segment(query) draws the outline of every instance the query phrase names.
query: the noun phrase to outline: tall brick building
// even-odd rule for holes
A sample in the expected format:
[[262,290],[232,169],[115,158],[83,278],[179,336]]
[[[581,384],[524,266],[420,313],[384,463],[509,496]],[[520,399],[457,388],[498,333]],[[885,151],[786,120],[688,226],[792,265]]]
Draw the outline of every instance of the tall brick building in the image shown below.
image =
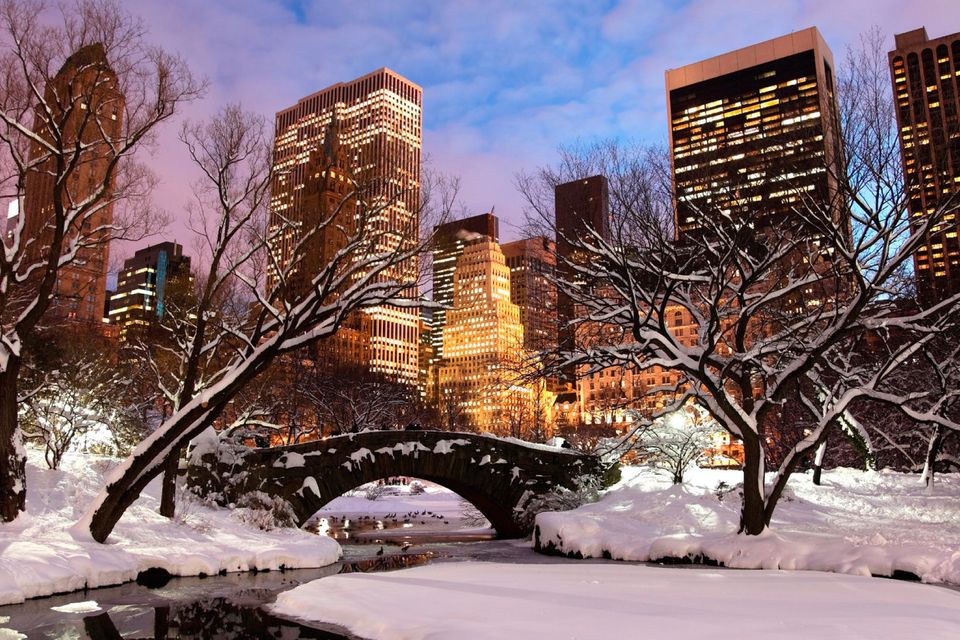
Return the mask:
[[[65,207],[78,206],[102,184],[113,157],[109,142],[121,136],[124,101],[115,74],[108,63],[103,45],[98,43],[83,47],[69,57],[45,90],[45,102],[54,113],[53,117],[68,150],[74,142],[87,146],[67,175],[64,189]],[[57,318],[99,325],[102,321],[105,305],[113,206],[108,195],[105,205],[86,217],[85,224],[67,230],[68,240],[83,234],[82,245],[73,261],[59,270],[49,314]],[[54,211],[55,176],[42,168],[55,162],[52,157],[43,161],[39,170],[27,173],[23,199],[24,236],[30,243],[26,252],[31,261],[48,254],[52,240],[51,224]],[[54,132],[38,124],[36,134],[51,141]],[[38,145],[31,150],[32,157],[37,160],[45,153]],[[37,123],[47,122],[47,116],[37,116]]]

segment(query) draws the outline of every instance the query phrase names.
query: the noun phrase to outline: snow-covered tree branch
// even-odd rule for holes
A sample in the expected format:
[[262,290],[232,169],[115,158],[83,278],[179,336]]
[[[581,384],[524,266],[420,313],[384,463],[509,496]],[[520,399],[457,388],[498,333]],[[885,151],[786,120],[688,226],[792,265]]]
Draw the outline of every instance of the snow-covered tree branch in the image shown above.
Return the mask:
[[148,207],[147,197],[154,182],[149,170],[134,160],[134,152],[148,142],[156,125],[171,117],[178,106],[199,94],[204,86],[193,79],[180,59],[145,43],[143,25],[112,2],[87,0],[61,7],[59,17],[41,2],[26,0],[4,0],[0,5],[0,149],[0,198],[19,202],[18,224],[4,237],[0,257],[0,515],[3,520],[12,520],[23,507],[25,498],[24,457],[17,420],[18,383],[26,344],[37,331],[53,301],[58,274],[66,267],[97,259],[92,251],[115,239],[138,239],[160,220]]
[[[401,244],[390,241],[397,235],[418,238],[419,215],[411,216],[409,229],[388,229],[378,222],[386,210],[409,189],[420,189],[421,213],[449,201],[431,188],[435,183],[391,187],[352,179],[346,194],[329,210],[317,210],[317,218],[304,223],[275,218],[266,221],[266,198],[271,181],[270,142],[263,137],[263,122],[229,106],[207,124],[187,129],[183,137],[203,174],[195,225],[213,232],[201,234],[210,249],[206,275],[198,279],[199,300],[192,326],[176,335],[185,354],[183,374],[192,388],[176,387],[178,401],[171,416],[118,468],[77,527],[103,542],[122,514],[151,479],[159,475],[173,454],[222,416],[233,398],[280,357],[332,337],[353,314],[384,305],[406,308],[418,307],[416,272],[396,268],[416,260],[424,245],[419,242]],[[315,239],[326,233],[336,249],[325,263],[312,262]],[[236,304],[234,313],[225,313],[211,302],[227,290]],[[206,368],[206,354],[220,349],[214,368]],[[296,241],[286,245],[276,240],[286,233]],[[408,279],[397,279],[402,273],[413,273]]]
[[[587,176],[582,169],[610,177],[612,232],[567,239],[581,259],[568,260],[560,286],[581,311],[577,324],[590,334],[604,336],[561,356],[559,365],[599,368],[630,365],[642,372],[657,367],[678,377],[679,382],[645,418],[645,424],[674,411],[690,398],[742,444],[744,449],[744,497],[740,528],[746,534],[760,534],[767,526],[789,476],[840,425],[856,424],[850,413],[866,400],[897,406],[911,421],[960,429],[951,411],[957,388],[951,383],[918,389],[898,385],[899,374],[956,331],[960,315],[960,295],[930,306],[917,306],[908,283],[914,254],[932,229],[960,209],[960,198],[946,195],[926,217],[911,218],[900,169],[895,124],[886,70],[869,41],[850,55],[849,73],[838,86],[839,118],[830,120],[844,147],[836,162],[824,157],[820,166],[757,172],[768,189],[790,194],[793,204],[788,216],[737,216],[710,204],[710,198],[684,201],[699,226],[695,233],[676,234],[670,223],[674,206],[667,159],[656,151],[630,153],[613,144],[566,154],[560,168],[517,180],[535,217],[550,219],[543,197],[554,183]],[[808,190],[795,177],[810,171],[827,173],[834,188],[824,193]],[[778,465],[768,470],[768,447],[774,432],[790,440]],[[696,330],[680,336],[671,327],[674,315],[689,318]],[[956,366],[952,350],[942,350],[938,368]]]

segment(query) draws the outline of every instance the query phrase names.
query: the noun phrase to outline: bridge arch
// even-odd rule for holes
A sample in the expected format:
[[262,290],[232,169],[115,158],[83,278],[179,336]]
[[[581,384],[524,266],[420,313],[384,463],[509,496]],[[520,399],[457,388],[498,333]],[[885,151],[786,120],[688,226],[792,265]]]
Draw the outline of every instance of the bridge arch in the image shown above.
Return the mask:
[[216,446],[202,445],[193,452],[188,473],[188,483],[223,504],[233,503],[244,493],[259,491],[284,499],[291,505],[300,526],[327,503],[360,485],[393,476],[411,476],[430,481],[454,491],[481,511],[502,538],[520,537],[528,534],[532,523],[524,517],[527,506],[557,487],[574,489],[582,476],[604,477],[604,469],[596,457],[572,450],[560,449],[482,435],[433,431],[368,431],[283,447],[252,449],[220,442]]

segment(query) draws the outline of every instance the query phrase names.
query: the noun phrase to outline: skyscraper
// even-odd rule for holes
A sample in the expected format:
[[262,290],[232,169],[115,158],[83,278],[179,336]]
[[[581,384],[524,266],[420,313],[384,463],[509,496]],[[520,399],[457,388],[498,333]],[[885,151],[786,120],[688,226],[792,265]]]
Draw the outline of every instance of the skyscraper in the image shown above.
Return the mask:
[[[354,80],[336,84],[304,98],[276,115],[275,175],[271,198],[271,224],[285,219],[310,225],[318,208],[310,204],[307,185],[315,175],[316,162],[322,146],[334,149],[334,141],[328,133],[332,132],[340,149],[344,149],[354,177],[365,185],[364,195],[369,201],[387,203],[370,222],[380,234],[377,251],[413,248],[418,243],[422,89],[393,71],[383,68]],[[416,310],[380,307],[367,310],[370,332],[369,363],[370,370],[412,385],[416,384],[418,375],[418,336],[419,316]],[[383,275],[388,278],[415,283],[417,276],[416,259],[409,259]],[[289,258],[296,236],[293,229],[277,243],[281,259]],[[306,273],[302,277],[309,280],[313,274]]]
[[833,208],[832,215],[839,225],[841,207],[836,204],[836,168],[840,157],[834,91],[833,56],[817,29],[813,27],[665,72],[675,199],[676,234],[679,241],[704,231],[704,216],[713,216],[712,221],[748,218],[752,221],[778,223],[797,219],[792,209],[801,199],[813,197]]
[[165,242],[138,250],[126,261],[118,276],[116,291],[111,294],[108,306],[108,320],[119,327],[120,339],[125,341],[132,330],[151,326],[164,314],[168,290],[172,280],[184,277],[183,286],[189,286],[192,281],[190,270],[190,257],[183,255],[182,246],[173,242]]
[[[934,213],[950,198],[957,198],[960,193],[960,114],[960,33],[929,40],[925,27],[894,36],[896,49],[889,54],[904,175],[909,199],[909,212],[913,220]],[[960,223],[955,210],[945,213],[942,221],[933,228],[914,256],[914,264],[918,293],[923,304],[931,304],[960,292]]]
[[[58,123],[59,133],[66,137],[62,145],[68,149],[75,143],[87,145],[67,174],[68,185],[62,192],[67,200],[64,207],[77,207],[103,184],[113,152],[111,142],[120,137],[124,102],[116,77],[107,60],[103,44],[96,43],[81,48],[69,57],[45,90],[45,103],[54,112],[52,116]],[[67,229],[68,241],[83,232],[84,239],[74,261],[59,270],[50,311],[58,317],[78,322],[101,323],[105,306],[109,254],[110,226],[113,221],[113,205],[108,203],[87,218],[82,228]],[[42,170],[44,166],[52,166],[56,160],[51,157],[44,160],[39,170],[28,172],[24,187],[24,234],[31,242],[26,251],[31,261],[47,254],[52,241],[52,229],[49,225],[54,214],[55,172]],[[54,135],[43,126],[37,126],[37,135],[49,139]],[[38,147],[31,151],[35,160],[42,152]],[[38,124],[51,116],[37,116]]]
[[[491,212],[445,223],[434,228],[432,255],[432,293],[434,302],[450,308],[454,298],[454,273],[458,259],[468,242],[483,236],[495,242],[499,240],[499,219]],[[443,357],[443,329],[446,322],[447,308],[433,309],[431,325],[431,339],[436,360]]]
[[[608,182],[606,176],[598,175],[561,184],[555,187],[555,199],[557,270],[561,280],[570,280],[573,276],[571,265],[584,261],[587,257],[578,255],[570,242],[579,239],[588,240],[591,233],[595,233],[606,240],[610,240],[610,218]],[[576,327],[570,324],[576,317],[575,305],[570,297],[564,294],[561,287],[557,299],[558,343],[563,351],[574,351],[576,340]],[[574,382],[575,368],[571,367],[564,371],[564,382]]]
[[486,237],[467,245],[455,263],[453,307],[449,310],[443,331],[444,357],[438,370],[440,402],[453,402],[461,405],[466,424],[461,425],[505,435],[511,434],[511,426],[528,419],[532,396],[531,388],[517,381],[523,361],[523,326],[520,321],[520,308],[510,300],[510,270],[497,243]]
[[520,318],[524,328],[524,347],[531,351],[554,350],[558,344],[557,323],[557,288],[553,279],[556,266],[556,250],[554,241],[542,236],[537,236],[500,245],[511,276],[511,300],[520,308]]

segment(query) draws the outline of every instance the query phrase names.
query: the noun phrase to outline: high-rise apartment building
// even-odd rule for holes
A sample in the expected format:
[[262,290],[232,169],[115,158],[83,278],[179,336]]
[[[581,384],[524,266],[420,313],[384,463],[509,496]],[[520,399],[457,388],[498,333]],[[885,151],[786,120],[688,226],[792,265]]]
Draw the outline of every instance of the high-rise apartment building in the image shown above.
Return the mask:
[[511,300],[520,308],[520,317],[524,330],[524,347],[531,351],[543,351],[555,349],[558,343],[557,322],[557,288],[554,280],[556,265],[556,249],[554,241],[542,236],[502,244],[501,248],[510,271],[511,283]]
[[447,309],[453,304],[454,294],[454,273],[458,260],[468,242],[476,240],[480,237],[485,237],[495,242],[499,240],[499,219],[491,212],[445,223],[435,227],[432,245],[432,291],[433,301],[444,306],[433,310],[431,324],[431,339],[436,359],[443,357],[443,329],[446,323]]
[[126,340],[133,330],[149,328],[165,313],[168,290],[173,282],[179,280],[180,286],[191,287],[190,257],[183,255],[182,245],[172,242],[165,242],[138,250],[131,258],[125,260],[123,268],[118,275],[117,288],[110,296],[107,316],[110,323],[118,326],[121,340]]
[[[45,104],[52,110],[67,149],[74,143],[88,145],[66,176],[67,187],[61,190],[67,207],[77,206],[103,184],[113,152],[110,142],[121,136],[124,101],[115,74],[108,63],[103,45],[97,43],[83,47],[69,57],[45,90]],[[109,203],[87,218],[83,229],[67,229],[68,238],[75,238],[78,233],[84,233],[84,240],[74,260],[59,271],[49,312],[60,318],[78,322],[101,323],[105,304],[109,256],[110,226],[113,220],[113,205]],[[23,199],[24,235],[31,243],[26,252],[33,261],[50,250],[52,231],[49,225],[54,214],[55,171],[43,171],[44,166],[52,167],[55,160],[50,157],[41,163],[40,170],[27,173]],[[41,124],[51,116],[38,116],[37,135],[49,139],[54,135]],[[43,152],[37,146],[31,156],[38,160]]]
[[[275,175],[271,197],[271,224],[278,225],[283,218],[309,226],[319,211],[309,200],[308,183],[316,179],[317,160],[325,144],[331,150],[335,144],[328,132],[333,132],[355,179],[360,183],[364,198],[370,203],[380,203],[373,219],[368,222],[379,236],[376,251],[414,248],[418,241],[422,106],[422,89],[393,71],[383,68],[352,81],[336,84],[304,98],[276,115]],[[370,338],[369,363],[370,370],[413,385],[418,377],[419,317],[417,310],[379,307],[366,311]],[[386,273],[382,277],[415,283],[417,279],[417,262],[410,258]],[[298,238],[296,230],[290,229],[275,247],[281,260],[288,259]],[[314,275],[306,272],[302,277],[307,281]],[[322,205],[324,199],[318,196],[317,203]]]
[[764,222],[778,224],[797,220],[793,209],[804,199],[814,198],[829,208],[837,224],[846,224],[835,186],[840,157],[834,90],[834,66],[831,52],[817,29],[809,28],[666,72],[666,85],[671,156],[675,194],[676,236],[680,241],[705,232],[705,224],[749,218],[758,230]]
[[935,225],[913,257],[918,293],[923,304],[933,304],[960,291],[960,222],[954,199],[960,197],[960,73],[960,32],[930,40],[925,28],[895,35],[895,50],[889,53],[904,175],[909,199],[909,213],[914,221],[935,213],[942,207],[953,207],[951,211],[944,211],[942,221]]
[[467,245],[457,260],[454,278],[454,299],[443,330],[444,356],[439,369],[439,394],[441,403],[450,402],[461,405],[464,424],[458,425],[505,435],[511,433],[511,426],[525,419],[530,410],[532,398],[531,388],[517,381],[522,366],[524,333],[520,318],[520,308],[510,300],[510,270],[497,242],[484,238]]
[[[610,219],[608,179],[604,176],[598,175],[561,184],[555,187],[555,199],[557,272],[561,280],[569,280],[574,276],[570,265],[579,263],[588,258],[578,254],[571,242],[579,239],[588,240],[591,234],[595,233],[606,240],[610,240]],[[576,328],[572,323],[576,318],[576,310],[573,300],[560,289],[557,300],[558,343],[563,351],[573,351],[576,345]],[[575,377],[575,367],[564,370],[563,381],[572,383]]]

